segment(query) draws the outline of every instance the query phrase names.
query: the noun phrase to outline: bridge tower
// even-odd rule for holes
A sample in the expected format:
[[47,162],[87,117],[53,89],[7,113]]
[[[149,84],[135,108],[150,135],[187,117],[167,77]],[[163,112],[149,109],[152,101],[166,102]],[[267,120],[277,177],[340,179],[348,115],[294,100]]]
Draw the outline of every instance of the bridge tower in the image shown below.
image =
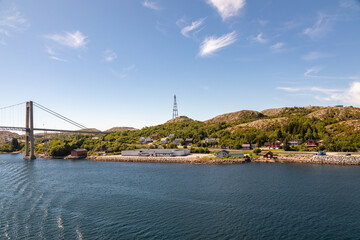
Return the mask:
[[31,160],[36,159],[35,155],[34,154],[34,133],[33,114],[33,102],[31,101],[27,102],[26,103],[26,124],[25,129],[26,127],[25,140],[25,154],[24,159],[28,159]]
[[178,116],[178,110],[177,106],[176,95],[174,95],[174,99],[173,112],[173,118],[179,117]]

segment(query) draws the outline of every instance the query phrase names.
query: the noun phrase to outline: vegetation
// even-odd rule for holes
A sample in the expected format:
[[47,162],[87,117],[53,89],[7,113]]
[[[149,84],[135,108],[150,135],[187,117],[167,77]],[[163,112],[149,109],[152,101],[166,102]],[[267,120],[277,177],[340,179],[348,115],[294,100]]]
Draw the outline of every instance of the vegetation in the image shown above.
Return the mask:
[[[57,136],[52,137],[50,142],[43,144],[41,137],[36,143],[36,152],[40,153],[44,152],[52,156],[64,156],[70,154],[71,150],[77,148],[86,148],[90,154],[99,152],[114,153],[119,153],[123,150],[128,150],[138,148],[175,148],[179,146],[171,142],[175,139],[170,139],[168,144],[161,144],[159,140],[150,145],[139,144],[139,137],[155,134],[164,137],[174,133],[176,138],[193,138],[193,145],[188,149],[194,153],[208,153],[210,147],[234,149],[241,149],[241,144],[255,144],[259,148],[266,142],[281,141],[283,150],[288,151],[355,151],[360,148],[360,109],[351,107],[337,108],[305,107],[307,108],[289,108],[264,110],[261,114],[256,112],[244,111],[222,115],[205,122],[195,121],[182,116],[177,119],[158,126],[146,127],[142,129],[113,132],[95,137],[88,135],[74,135],[65,137]],[[308,148],[303,145],[295,146],[288,145],[292,139],[300,139],[304,142],[310,139],[323,140],[323,146]],[[0,145],[0,151],[15,151],[22,147],[15,143]],[[213,142],[209,143],[202,141],[207,138],[219,138],[220,142]],[[253,154],[258,154],[260,149],[255,149]],[[187,147],[184,141],[181,142],[182,147]],[[263,127],[265,123],[272,126]]]

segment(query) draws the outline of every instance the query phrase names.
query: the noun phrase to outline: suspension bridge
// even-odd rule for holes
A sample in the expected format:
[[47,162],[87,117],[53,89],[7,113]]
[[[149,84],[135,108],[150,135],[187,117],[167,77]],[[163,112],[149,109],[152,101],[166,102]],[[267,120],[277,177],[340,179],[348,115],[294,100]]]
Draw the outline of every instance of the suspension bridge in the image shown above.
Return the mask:
[[[90,134],[101,134],[104,132],[98,131],[92,131],[88,128],[83,125],[68,118],[40,104],[33,101],[28,101],[0,108],[0,131],[20,131],[25,132],[25,154],[24,159],[36,159],[34,152],[34,141],[35,143],[34,131],[53,132],[65,132],[69,133]],[[34,107],[53,116],[66,122],[78,128],[78,130],[73,130],[45,128],[34,127]],[[25,121],[22,123],[25,123],[25,126],[20,126],[19,121],[14,125],[16,115],[10,111],[16,108],[19,109],[19,107],[23,109],[25,104]],[[5,125],[3,124],[7,118],[10,118],[10,122],[13,124]],[[22,114],[17,114],[18,118]],[[6,112],[9,113],[11,114],[6,114]],[[6,115],[11,115],[7,117]]]

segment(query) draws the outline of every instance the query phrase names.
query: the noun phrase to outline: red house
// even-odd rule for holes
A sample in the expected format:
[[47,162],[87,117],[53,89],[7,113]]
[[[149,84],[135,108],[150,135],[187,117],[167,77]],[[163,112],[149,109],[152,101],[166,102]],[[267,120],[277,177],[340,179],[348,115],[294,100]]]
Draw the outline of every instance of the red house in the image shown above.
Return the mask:
[[272,142],[269,144],[269,148],[272,149],[279,149],[280,148],[280,144],[282,143],[279,142]]
[[264,156],[263,154],[263,158],[273,158],[273,153],[271,151],[267,152]]
[[87,157],[87,150],[85,149],[75,149],[71,151],[71,156],[74,157]]
[[310,147],[317,147],[318,146],[318,142],[315,140],[314,140],[310,139],[312,140],[307,140],[305,144],[305,146]]

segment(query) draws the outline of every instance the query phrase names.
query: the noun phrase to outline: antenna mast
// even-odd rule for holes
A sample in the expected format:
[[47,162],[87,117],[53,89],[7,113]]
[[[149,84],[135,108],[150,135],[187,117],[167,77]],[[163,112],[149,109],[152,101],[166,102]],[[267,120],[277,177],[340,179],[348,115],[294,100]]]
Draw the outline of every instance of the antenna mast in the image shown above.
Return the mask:
[[178,117],[178,110],[177,106],[176,95],[174,95],[174,99],[173,112],[173,117],[171,118],[174,118]]

